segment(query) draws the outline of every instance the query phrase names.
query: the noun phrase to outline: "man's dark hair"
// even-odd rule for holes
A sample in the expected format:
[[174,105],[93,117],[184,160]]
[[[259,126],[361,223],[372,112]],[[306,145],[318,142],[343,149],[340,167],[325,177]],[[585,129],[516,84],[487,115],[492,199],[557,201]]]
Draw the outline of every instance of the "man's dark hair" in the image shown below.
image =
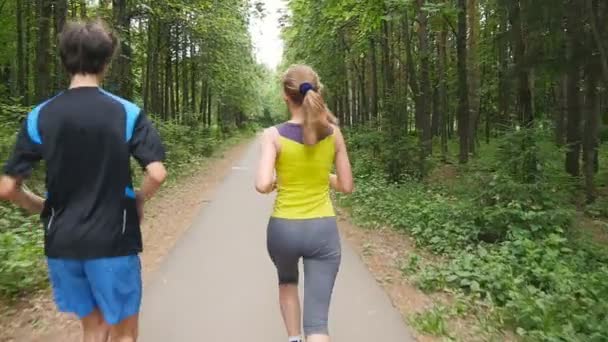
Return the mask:
[[70,75],[81,74],[99,74],[103,72],[108,64],[110,63],[118,44],[118,39],[103,21],[97,20],[96,21],[78,22],[67,22],[59,37],[59,46],[61,59],[65,68]]

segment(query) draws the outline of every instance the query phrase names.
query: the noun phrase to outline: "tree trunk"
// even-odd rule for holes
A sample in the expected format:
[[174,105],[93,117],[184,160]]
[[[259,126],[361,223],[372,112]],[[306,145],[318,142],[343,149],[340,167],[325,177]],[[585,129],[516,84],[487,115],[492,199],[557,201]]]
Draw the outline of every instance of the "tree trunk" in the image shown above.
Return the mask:
[[370,40],[371,51],[370,52],[371,76],[371,103],[370,114],[373,119],[378,119],[378,77],[377,72],[376,49],[376,45],[375,41],[372,37]]
[[[61,33],[66,22],[68,11],[68,0],[55,0],[55,28],[56,36]],[[56,79],[55,86],[56,89],[62,89],[66,87],[67,83],[66,77],[59,54],[57,53],[56,59],[55,70],[55,75]]]
[[468,69],[469,73],[468,77],[470,113],[469,138],[470,136],[469,149],[471,153],[475,153],[477,132],[477,128],[480,112],[480,86],[481,78],[480,73],[478,44],[480,36],[479,28],[480,22],[478,4],[478,0],[468,0],[467,8],[468,12],[469,33],[468,48]]
[[560,77],[560,81],[556,84],[554,92],[557,100],[558,106],[555,111],[555,136],[556,144],[561,147],[565,144],[566,128],[566,121],[568,110],[567,92],[568,80],[566,73]]
[[17,44],[17,92],[19,96],[24,96],[21,102],[23,105],[27,104],[26,94],[27,94],[25,79],[25,75],[24,54],[29,54],[29,51],[26,50],[24,44],[24,26],[23,22],[24,20],[24,16],[22,0],[16,0],[16,22]]
[[[209,85],[207,89],[207,123],[208,127],[211,127],[212,113],[212,104],[213,96],[212,98],[213,92],[211,85]],[[221,113],[218,113],[218,117],[220,114]]]
[[421,135],[422,158],[424,159],[432,153],[432,141],[431,122],[430,105],[433,95],[431,88],[430,73],[431,64],[430,57],[430,53],[428,41],[428,16],[426,11],[424,10],[425,0],[417,0],[418,10],[418,36],[419,44],[420,66],[420,96],[421,114],[422,116],[420,121]]
[[592,203],[596,197],[596,191],[594,183],[595,167],[597,165],[599,142],[600,100],[598,89],[597,65],[591,64],[588,65],[587,80],[587,86],[586,107],[583,150],[584,168],[585,183],[587,202]]
[[49,91],[51,87],[50,76],[51,53],[50,52],[50,31],[52,8],[52,0],[37,0],[38,24],[38,40],[36,50],[36,66],[35,99],[37,102],[41,102],[50,95]]
[[522,14],[521,0],[512,0],[509,10],[509,16],[512,28],[514,52],[514,60],[516,72],[518,80],[518,100],[520,108],[520,124],[524,127],[531,127],[533,122],[532,94],[530,84],[530,70],[527,51],[527,35],[525,27],[525,19]]
[[470,140],[469,135],[469,104],[467,70],[467,7],[466,0],[458,0],[458,7],[459,11],[458,16],[457,51],[458,87],[459,100],[458,105],[458,128],[460,139],[460,150],[459,161],[463,164],[467,163],[469,158],[469,144]]
[[130,44],[130,16],[128,10],[127,0],[112,0],[113,22],[120,36],[120,48],[117,56],[113,62],[111,68],[109,80],[109,85],[110,91],[128,99],[133,99],[133,94],[132,79],[133,79],[131,63],[132,56],[132,52]]
[[31,62],[30,58],[32,50],[31,36],[31,27],[34,26],[32,19],[32,3],[29,1],[24,1],[26,2],[21,4],[24,5],[24,10],[23,14],[25,15],[24,19],[25,23],[24,36],[25,43],[24,50],[24,90],[25,88],[24,97],[24,105],[30,105],[31,101],[32,85],[30,80],[31,70]]
[[589,24],[591,28],[593,39],[597,50],[599,54],[600,69],[602,73],[605,85],[608,85],[608,54],[607,47],[604,45],[605,41],[602,37],[597,24],[596,14],[598,11],[599,1],[594,4],[593,0],[584,0],[587,12],[587,16],[589,19]]
[[87,18],[87,4],[86,6],[87,1],[85,0],[79,0],[80,12],[80,17],[84,19],[85,18]]
[[580,96],[579,90],[580,68],[577,53],[580,47],[579,42],[580,36],[578,30],[578,20],[580,13],[577,12],[577,7],[573,0],[571,0],[571,4],[568,8],[568,13],[566,22],[567,28],[567,81],[567,92],[566,96],[568,104],[567,137],[566,141],[568,148],[566,156],[566,171],[573,176],[579,176],[580,172],[581,133]]
[[181,28],[179,24],[175,27],[175,36],[173,39],[175,43],[174,47],[175,53],[174,73],[175,77],[174,88],[174,113],[176,118],[178,118],[178,123],[181,116],[180,105],[180,96],[179,98],[180,90],[180,77],[181,77],[179,68],[181,59],[180,57],[181,53],[181,43],[180,45],[181,37]]
[[498,85],[499,89],[498,94],[498,110],[500,119],[503,125],[510,121],[510,112],[509,114],[511,100],[510,89],[510,77],[509,66],[510,62],[508,42],[509,42],[508,35],[508,0],[499,0],[497,10],[499,18],[499,25],[500,29],[497,40],[498,48]]
[[191,87],[190,85],[191,92],[191,96],[190,109],[192,113],[197,113],[196,100],[196,89],[198,76],[197,73],[197,61],[195,57],[195,44],[192,38],[190,42],[191,76]]
[[447,147],[448,139],[448,126],[449,120],[447,120],[448,116],[447,81],[447,34],[448,36],[447,28],[447,24],[443,21],[441,32],[439,33],[438,48],[438,59],[437,64],[438,68],[439,92],[439,106],[438,110],[439,114],[439,123],[441,138],[441,150],[443,161],[447,160],[448,146]]

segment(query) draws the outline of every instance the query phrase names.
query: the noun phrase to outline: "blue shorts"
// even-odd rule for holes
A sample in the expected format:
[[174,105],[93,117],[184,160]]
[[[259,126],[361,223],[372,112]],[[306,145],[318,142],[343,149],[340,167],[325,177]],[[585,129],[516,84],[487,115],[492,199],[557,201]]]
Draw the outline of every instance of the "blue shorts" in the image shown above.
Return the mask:
[[84,260],[58,259],[48,259],[49,274],[58,311],[75,314],[81,319],[91,314],[95,309],[99,309],[103,315],[106,322],[111,325],[115,325],[130,317],[139,313],[141,304],[142,292],[141,267],[139,256],[133,256]]

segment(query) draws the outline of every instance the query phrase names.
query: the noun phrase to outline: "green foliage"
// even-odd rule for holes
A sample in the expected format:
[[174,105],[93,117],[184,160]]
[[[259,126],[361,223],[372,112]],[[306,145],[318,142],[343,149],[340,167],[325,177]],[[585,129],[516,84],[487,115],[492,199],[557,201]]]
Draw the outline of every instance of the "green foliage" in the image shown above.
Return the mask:
[[428,161],[424,161],[425,165],[420,165],[419,154],[419,147],[415,137],[406,135],[401,135],[393,139],[377,129],[359,129],[346,131],[346,137],[351,146],[354,169],[354,173],[359,176],[365,177],[366,175],[375,174],[379,170],[392,182],[398,182],[403,180],[422,177],[420,170],[429,168]]
[[38,223],[37,218],[26,218],[21,212],[7,206],[0,205],[0,297],[13,298],[19,295],[23,295],[45,286],[47,277],[43,255],[42,237],[43,232]]
[[[372,133],[349,134],[349,142],[357,177],[357,190],[353,195],[340,198],[342,204],[351,207],[353,217],[361,224],[369,226],[389,225],[410,234],[417,244],[445,257],[445,261],[421,268],[418,257],[413,257],[400,267],[405,275],[418,273],[416,284],[425,291],[456,289],[501,309],[494,319],[518,332],[525,341],[604,341],[608,335],[608,325],[605,314],[608,309],[607,256],[569,240],[568,236],[575,210],[571,200],[574,194],[572,180],[562,172],[563,155],[551,142],[548,132],[540,127],[530,131],[517,131],[509,133],[481,152],[481,157],[460,170],[461,177],[445,183],[425,184],[410,180],[391,184],[385,171],[377,166],[379,150],[373,141],[381,141]],[[437,334],[444,332],[443,315],[435,309],[412,320],[423,332]],[[521,171],[528,166],[522,145],[531,134],[538,138],[530,149],[535,165],[534,178],[528,178]],[[605,202],[599,201],[596,208],[603,208]]]
[[446,320],[446,316],[447,314],[446,309],[440,306],[436,306],[431,309],[414,315],[410,318],[410,322],[416,330],[422,333],[435,336],[448,336],[448,328]]

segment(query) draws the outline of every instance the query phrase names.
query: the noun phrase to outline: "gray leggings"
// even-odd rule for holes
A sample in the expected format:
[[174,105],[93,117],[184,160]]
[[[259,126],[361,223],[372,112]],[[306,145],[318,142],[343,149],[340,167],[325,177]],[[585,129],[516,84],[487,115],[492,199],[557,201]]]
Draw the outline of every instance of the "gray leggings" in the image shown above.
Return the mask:
[[306,336],[317,334],[328,335],[328,315],[332,292],[341,261],[341,245],[335,217],[314,219],[298,220],[271,218],[268,226],[267,239],[267,246],[269,254],[277,269],[280,284],[298,284],[299,276],[298,264],[301,257],[303,259],[304,269],[304,314],[303,320],[304,332]]

